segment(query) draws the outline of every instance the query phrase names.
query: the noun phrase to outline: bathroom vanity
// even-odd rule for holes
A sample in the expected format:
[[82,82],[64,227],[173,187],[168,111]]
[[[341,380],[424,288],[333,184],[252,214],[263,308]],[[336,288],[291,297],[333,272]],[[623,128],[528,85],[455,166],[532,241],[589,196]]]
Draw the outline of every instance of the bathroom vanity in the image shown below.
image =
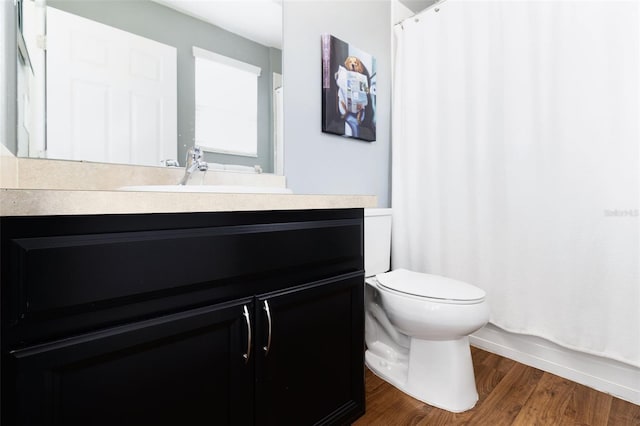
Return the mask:
[[348,424],[364,412],[363,208],[333,208],[312,210],[281,210],[181,213],[6,215],[0,218],[1,292],[2,424],[217,424]]

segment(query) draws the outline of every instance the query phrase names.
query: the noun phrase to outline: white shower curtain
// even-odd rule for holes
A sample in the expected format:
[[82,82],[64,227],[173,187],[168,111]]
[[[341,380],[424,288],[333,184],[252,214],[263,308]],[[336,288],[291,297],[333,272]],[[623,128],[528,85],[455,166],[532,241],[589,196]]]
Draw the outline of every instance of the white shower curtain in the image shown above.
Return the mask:
[[639,178],[640,19],[637,1],[471,1],[449,0],[396,27],[396,55],[394,67],[392,204],[394,214],[392,266],[459,278],[485,289],[491,309],[491,322],[509,331],[539,336],[573,349],[603,356],[640,367],[640,255]]

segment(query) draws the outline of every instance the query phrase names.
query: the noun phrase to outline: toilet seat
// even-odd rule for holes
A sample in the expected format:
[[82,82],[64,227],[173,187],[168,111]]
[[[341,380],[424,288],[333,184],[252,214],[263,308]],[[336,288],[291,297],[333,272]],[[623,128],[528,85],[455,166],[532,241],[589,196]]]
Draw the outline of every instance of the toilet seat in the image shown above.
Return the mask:
[[465,304],[482,302],[486,294],[484,290],[464,282],[436,275],[414,272],[402,268],[385,273],[376,275],[376,280],[381,287],[390,290],[408,295],[432,300],[437,302],[446,303],[456,303]]

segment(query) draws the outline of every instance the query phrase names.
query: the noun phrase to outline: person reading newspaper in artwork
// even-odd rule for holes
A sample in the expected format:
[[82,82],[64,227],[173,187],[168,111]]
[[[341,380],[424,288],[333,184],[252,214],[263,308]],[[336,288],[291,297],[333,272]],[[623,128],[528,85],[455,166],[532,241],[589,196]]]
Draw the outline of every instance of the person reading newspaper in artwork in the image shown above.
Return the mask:
[[365,108],[368,104],[369,86],[368,78],[366,69],[361,61],[356,56],[348,56],[344,62],[344,66],[340,65],[338,70],[335,74],[335,78],[338,88],[338,108],[341,115],[351,131],[351,136],[356,137],[360,137],[360,126],[365,118]]

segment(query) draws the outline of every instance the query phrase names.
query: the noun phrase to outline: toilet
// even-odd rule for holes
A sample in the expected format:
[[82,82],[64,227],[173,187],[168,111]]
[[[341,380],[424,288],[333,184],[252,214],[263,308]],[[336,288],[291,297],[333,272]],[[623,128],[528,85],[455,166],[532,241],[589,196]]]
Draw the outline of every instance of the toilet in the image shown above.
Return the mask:
[[478,400],[468,336],[485,325],[489,318],[489,310],[483,290],[467,283],[436,275],[415,272],[404,269],[390,271],[391,209],[365,209],[365,339],[367,347],[365,354],[365,363],[372,372],[407,394],[430,405],[452,412],[462,412],[473,408]]

